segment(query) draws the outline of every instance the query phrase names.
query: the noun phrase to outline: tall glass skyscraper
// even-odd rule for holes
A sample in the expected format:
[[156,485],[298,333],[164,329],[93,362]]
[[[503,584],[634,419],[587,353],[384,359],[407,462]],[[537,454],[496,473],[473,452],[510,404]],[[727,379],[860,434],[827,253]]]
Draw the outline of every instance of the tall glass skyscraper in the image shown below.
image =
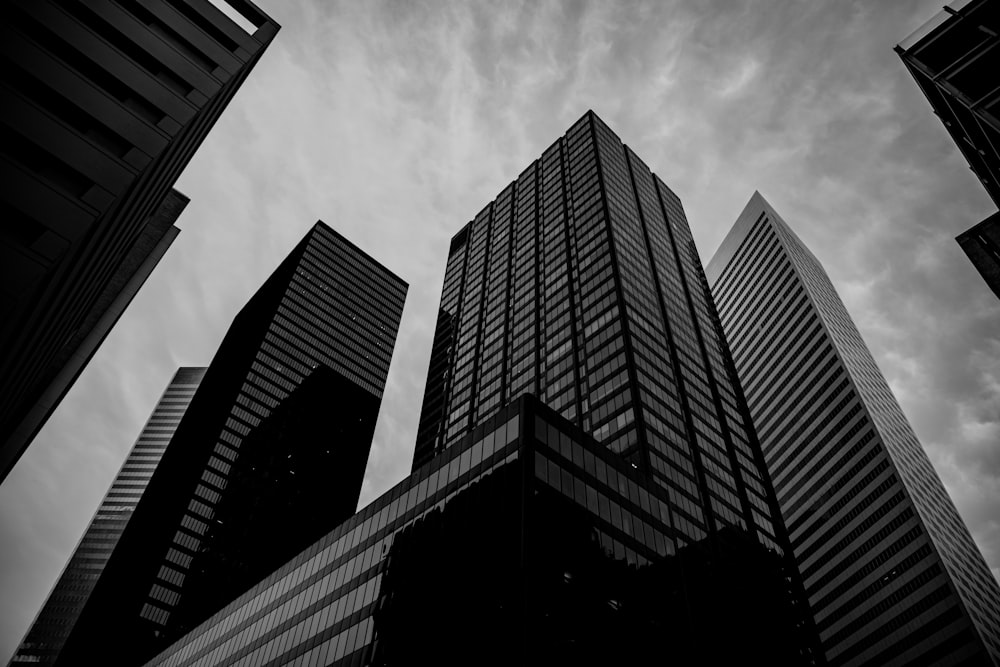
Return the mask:
[[104,312],[123,308],[145,274],[141,269],[147,258],[158,259],[170,227],[157,224],[158,210],[170,206],[170,189],[280,28],[248,0],[221,0],[247,19],[243,28],[206,0],[154,0],[138,2],[60,2],[52,0],[17,0],[5,4],[0,32],[0,266],[0,472],[2,481],[114,322],[94,325]]
[[14,656],[11,664],[53,665],[62,648],[120,536],[128,524],[145,489],[204,375],[205,369],[181,367],[175,374],[161,397],[63,572]]
[[349,665],[572,665],[647,664],[706,665],[758,664],[776,666],[809,664],[796,623],[797,610],[787,601],[780,558],[732,528],[723,528],[711,539],[685,545],[676,537],[669,495],[636,468],[527,394],[478,423],[468,434],[147,663],[167,667],[288,664],[345,667]]
[[755,193],[709,264],[707,272],[774,486],[826,656],[831,665],[946,664],[996,664],[1000,655],[1000,589],[820,263],[759,193]]
[[700,261],[679,198],[594,114],[590,111],[452,239],[414,459],[415,468],[463,437],[476,422],[523,392],[531,393],[642,471],[671,495],[681,540],[699,540],[725,525],[747,530],[772,549],[783,549],[773,498],[706,283]]
[[402,281],[322,222],[316,224],[240,311],[219,348],[195,396],[60,657],[60,665],[91,662],[113,643],[120,663],[142,662],[353,514],[356,508],[406,291]]

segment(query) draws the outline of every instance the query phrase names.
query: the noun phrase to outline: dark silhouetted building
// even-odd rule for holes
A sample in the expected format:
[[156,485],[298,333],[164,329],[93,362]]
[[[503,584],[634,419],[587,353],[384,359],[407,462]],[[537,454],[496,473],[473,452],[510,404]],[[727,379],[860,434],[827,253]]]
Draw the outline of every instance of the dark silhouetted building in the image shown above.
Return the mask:
[[797,612],[784,593],[783,560],[743,530],[724,526],[710,539],[680,540],[668,490],[530,396],[524,396],[484,420],[430,461],[148,663],[160,666],[282,664],[321,665],[544,665],[673,664],[678,665],[801,664],[794,618]]
[[112,643],[119,664],[140,664],[352,515],[356,508],[406,292],[406,284],[323,223],[318,222],[239,312],[218,350],[200,386],[64,648],[59,664],[93,664]]
[[707,272],[783,516],[827,660],[836,665],[977,664],[996,664],[1000,651],[1000,589],[820,263],[759,193],[755,193],[709,264]]
[[0,257],[0,481],[8,473],[172,238],[161,221],[183,208],[169,190],[279,28],[247,0],[229,0],[255,27],[251,35],[206,0],[79,1],[15,0],[5,5],[0,37]]
[[958,0],[947,5],[919,29],[901,42],[895,49],[981,182],[996,204],[1000,207],[1000,92],[997,72],[1000,67],[1000,12],[992,0]]
[[[894,48],[904,63],[995,204],[1000,207],[1000,74],[1000,9],[994,0],[957,0],[948,4],[925,24]],[[997,232],[989,233],[991,227],[995,230],[998,224],[995,215],[958,236],[957,240],[995,293],[1000,294],[1000,253],[997,248]]]
[[187,408],[204,374],[205,368],[179,368],[168,385],[59,579],[14,656],[11,665],[53,665],[115,546],[128,523],[180,420]]
[[993,292],[1000,298],[1000,213],[996,213],[955,238]]
[[82,320],[70,339],[60,349],[49,365],[51,371],[45,384],[6,440],[5,451],[15,456],[23,452],[44,424],[49,416],[72,386],[134,297],[180,232],[175,222],[190,200],[175,190],[170,190],[155,213],[147,221],[135,242],[115,268],[114,273]]

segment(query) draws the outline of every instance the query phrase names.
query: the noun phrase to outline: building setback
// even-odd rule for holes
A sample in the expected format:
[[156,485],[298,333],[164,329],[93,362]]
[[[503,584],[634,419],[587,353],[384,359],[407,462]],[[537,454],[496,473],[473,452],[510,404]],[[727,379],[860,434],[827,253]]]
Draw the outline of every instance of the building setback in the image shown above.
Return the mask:
[[[947,5],[919,29],[896,46],[895,50],[915,80],[983,186],[996,205],[1000,207],[1000,76],[1000,11],[993,0],[955,0]],[[957,237],[958,242],[995,293],[1000,297],[1000,252],[997,248],[997,232],[989,234],[987,230],[998,227],[996,214]]]
[[188,406],[204,374],[205,368],[182,368],[177,371],[165,390],[56,584],[11,661],[12,665],[28,664],[45,666],[53,665],[119,538],[129,521],[180,420]]
[[143,0],[132,2],[55,2],[51,0],[16,0],[5,5],[0,34],[0,209],[4,222],[0,235],[0,388],[0,481],[5,477],[106,334],[117,315],[145,277],[141,267],[148,257],[155,263],[172,236],[157,222],[159,209],[170,208],[170,188],[278,30],[278,26],[247,0],[231,0],[231,4],[255,26],[250,35],[206,0]]
[[755,193],[709,264],[707,273],[778,499],[827,660],[832,665],[902,665],[916,659],[935,664],[996,664],[1000,653],[1000,589],[819,261],[759,193]]
[[354,513],[356,508],[406,291],[405,283],[324,224],[316,224],[240,311],[219,348],[129,524],[65,646],[57,664],[93,663],[113,643],[118,662],[130,664],[143,662]]

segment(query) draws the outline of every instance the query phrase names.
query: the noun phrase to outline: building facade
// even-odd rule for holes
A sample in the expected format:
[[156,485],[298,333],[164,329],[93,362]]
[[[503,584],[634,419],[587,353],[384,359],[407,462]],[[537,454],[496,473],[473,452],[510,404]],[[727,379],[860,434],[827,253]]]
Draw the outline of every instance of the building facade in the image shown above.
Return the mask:
[[645,475],[669,494],[675,527],[694,544],[728,527],[751,535],[766,547],[785,554],[787,543],[754,434],[680,199],[592,112],[588,112],[452,239],[414,456],[414,469],[448,448],[480,420],[523,393],[532,394]]
[[20,419],[7,439],[7,451],[12,454],[23,451],[42,427],[49,416],[72,386],[180,232],[175,223],[189,202],[187,197],[172,188],[150,218],[127,254],[115,268],[114,273],[70,338],[61,348],[50,364],[52,371],[43,388]]
[[[955,0],[947,5],[919,29],[896,46],[895,50],[915,80],[983,186],[996,205],[1000,207],[1000,76],[1000,13],[992,0]],[[998,224],[995,215],[958,236],[957,240],[995,293],[1000,294],[1000,262],[994,234],[992,246],[985,242],[991,237],[983,231]]]
[[144,251],[150,257],[149,236],[159,230],[155,220],[174,182],[277,32],[278,26],[246,0],[229,2],[256,27],[250,35],[207,0],[162,0],[135,2],[66,2],[20,0],[6,4],[0,34],[0,210],[5,221],[0,234],[0,417],[0,480],[5,477],[79,370],[66,372],[65,365],[93,353],[81,332],[102,315],[101,308],[129,286],[128,271]]
[[1000,298],[1000,213],[996,213],[956,237],[957,241],[992,291]]
[[709,264],[707,273],[777,496],[827,660],[832,665],[902,665],[918,658],[928,664],[996,664],[1000,655],[1000,589],[819,261],[759,193],[755,193]]
[[322,666],[416,664],[452,665],[607,664],[730,664],[803,665],[793,618],[796,612],[781,593],[783,560],[741,531],[722,530],[718,537],[729,544],[722,552],[711,541],[689,542],[675,521],[666,490],[531,396],[523,396],[472,428],[469,433],[148,663],[168,667],[286,664]]
[[11,665],[53,665],[118,540],[128,523],[177,426],[203,377],[205,368],[181,368],[177,371],[165,390],[56,584],[11,661]]
[[173,439],[64,649],[59,664],[78,664],[93,661],[112,643],[122,664],[142,662],[352,515],[356,508],[406,291],[402,281],[322,222],[317,223],[241,310],[230,327]]
[[594,114],[590,111],[452,239],[414,458],[415,468],[459,439],[477,422],[523,392],[534,395],[670,491],[694,541],[726,524],[748,530],[770,547],[780,550],[780,524],[775,526],[773,500],[720,330],[697,252],[679,198]]

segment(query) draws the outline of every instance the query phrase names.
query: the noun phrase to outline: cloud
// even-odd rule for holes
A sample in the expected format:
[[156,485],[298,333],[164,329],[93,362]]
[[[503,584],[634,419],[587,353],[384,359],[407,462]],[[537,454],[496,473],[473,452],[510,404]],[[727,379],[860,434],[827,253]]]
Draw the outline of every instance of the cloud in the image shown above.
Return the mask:
[[760,70],[760,64],[756,61],[751,59],[742,62],[737,69],[723,79],[722,84],[718,92],[721,97],[731,97],[745,91],[750,83],[754,80]]

